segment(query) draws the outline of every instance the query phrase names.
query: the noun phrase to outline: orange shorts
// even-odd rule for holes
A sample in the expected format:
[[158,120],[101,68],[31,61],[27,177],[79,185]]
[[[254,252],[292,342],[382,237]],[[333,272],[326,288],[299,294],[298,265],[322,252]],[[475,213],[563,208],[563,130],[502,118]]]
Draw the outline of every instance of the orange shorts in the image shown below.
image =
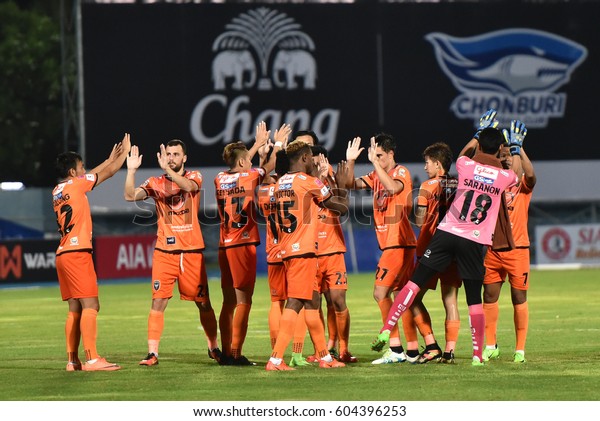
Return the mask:
[[205,302],[209,301],[209,296],[208,283],[203,253],[199,252],[175,253],[166,253],[155,249],[153,256],[152,281],[152,299],[164,298],[168,299],[172,297],[175,282],[177,282],[181,300],[200,302]]
[[287,284],[287,294],[289,298],[305,300],[311,300],[313,295],[313,291],[319,292],[319,288],[317,282],[318,260],[315,255],[314,257],[302,257],[292,258],[284,260]]
[[404,284],[406,284],[412,275],[415,265],[415,248],[394,248],[384,250],[379,260],[375,276],[375,286],[384,286],[396,290],[401,289]]
[[69,252],[60,254],[56,258],[56,266],[62,300],[65,301],[72,298],[85,298],[98,297],[98,291],[97,278],[94,266],[91,252]]
[[271,301],[273,302],[280,301],[284,301],[287,299],[285,267],[284,267],[283,263],[268,263],[267,267],[268,271],[268,282],[270,291]]
[[246,245],[237,247],[221,248],[219,250],[218,259],[221,272],[221,288],[232,287],[236,289],[253,292],[256,281],[256,268],[257,262],[255,245]]
[[528,248],[517,248],[512,250],[503,252],[496,252],[489,249],[486,254],[484,262],[485,270],[484,284],[491,284],[505,281],[507,274],[511,285],[515,289],[527,291],[529,287],[530,254]]
[[343,253],[337,253],[318,257],[318,265],[317,282],[321,292],[334,289],[341,290],[348,290],[347,274],[345,262]]

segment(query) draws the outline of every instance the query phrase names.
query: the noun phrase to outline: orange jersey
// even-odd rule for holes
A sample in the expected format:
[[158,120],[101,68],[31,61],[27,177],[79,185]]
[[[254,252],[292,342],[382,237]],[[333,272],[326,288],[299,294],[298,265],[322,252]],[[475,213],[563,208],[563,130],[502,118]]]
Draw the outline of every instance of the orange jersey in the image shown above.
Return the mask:
[[457,179],[453,177],[440,176],[427,180],[421,184],[416,205],[426,207],[426,215],[417,240],[417,256],[422,256],[426,249],[435,231],[440,220],[442,220],[455,195],[458,183]]
[[315,256],[317,252],[318,214],[319,204],[331,197],[331,192],[328,186],[324,185],[319,179],[301,172],[287,173],[279,179],[276,184],[275,195],[277,207],[277,221],[282,258],[285,260],[293,257],[308,256]]
[[[320,256],[346,252],[345,240],[339,217],[337,214],[326,208],[320,206],[318,214],[318,255]],[[333,177],[334,173],[331,165],[329,165],[329,175]],[[327,181],[326,184],[330,187]]]
[[183,176],[188,179],[193,181],[198,185],[199,189],[193,192],[186,192],[180,189],[178,185],[165,175],[158,177],[152,177],[146,180],[141,186],[149,197],[154,198],[157,214],[157,223],[158,227],[157,234],[156,249],[165,252],[174,252],[197,251],[203,250],[205,246],[198,218],[202,180],[201,172],[186,170]]
[[86,194],[95,187],[97,180],[97,174],[86,174],[80,177],[73,178],[60,183],[54,188],[52,193],[53,199],[53,207],[57,218],[58,230],[61,236],[60,242],[56,254],[59,255],[64,252],[77,251],[92,251],[92,219],[88,199]]
[[226,171],[218,173],[214,180],[219,214],[221,219],[219,248],[243,245],[260,244],[260,239],[257,222],[255,196],[255,191],[266,175],[264,169],[258,168],[245,172],[233,173]]
[[275,194],[276,183],[258,186],[257,196],[259,211],[265,219],[266,223],[266,242],[265,246],[267,263],[278,263],[282,261],[281,258],[280,248],[278,242],[279,235],[276,220],[276,207]]
[[525,178],[523,175],[519,184],[510,188],[505,190],[505,197],[508,209],[509,217],[511,224],[512,232],[516,247],[530,247],[530,242],[528,234],[528,211],[532,195],[533,189],[526,185]]
[[374,219],[377,238],[380,249],[384,250],[388,248],[401,247],[414,247],[416,244],[416,238],[410,222],[408,218],[412,209],[412,182],[410,174],[407,168],[398,164],[388,172],[392,179],[403,182],[404,188],[400,193],[390,195],[381,182],[375,171],[371,172],[360,179],[373,191],[373,199]]

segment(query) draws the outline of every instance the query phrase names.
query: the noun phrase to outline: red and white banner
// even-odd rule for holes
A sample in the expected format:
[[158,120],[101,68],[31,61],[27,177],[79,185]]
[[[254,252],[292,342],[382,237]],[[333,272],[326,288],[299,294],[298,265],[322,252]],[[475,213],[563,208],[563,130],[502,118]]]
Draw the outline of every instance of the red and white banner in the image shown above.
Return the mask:
[[146,235],[142,236],[126,236],[96,237],[94,246],[95,264],[98,279],[109,279],[151,276],[152,260],[156,236],[154,235]]
[[549,264],[575,264],[583,266],[600,266],[600,224],[586,224],[582,225],[568,225],[536,226],[536,256],[538,265]]

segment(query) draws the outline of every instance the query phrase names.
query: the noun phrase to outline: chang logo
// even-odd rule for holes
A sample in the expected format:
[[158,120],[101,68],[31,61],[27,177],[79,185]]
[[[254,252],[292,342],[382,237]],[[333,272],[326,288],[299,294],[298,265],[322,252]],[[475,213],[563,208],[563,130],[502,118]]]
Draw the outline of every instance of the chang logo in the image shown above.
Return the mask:
[[474,126],[478,127],[480,115],[491,107],[498,110],[500,125],[508,125],[513,118],[523,121],[528,127],[539,128],[546,127],[549,118],[564,117],[567,95],[554,92],[568,82],[571,74],[587,57],[587,49],[581,45],[562,37],[546,32],[523,28],[516,28],[492,32],[468,38],[458,38],[440,33],[430,33],[424,38],[433,44],[438,64],[454,85],[462,94],[453,101],[451,108],[457,117],[464,119],[473,119]]
[[[212,92],[204,95],[199,99],[190,116],[190,135],[198,145],[228,144],[233,139],[253,139],[256,125],[265,120],[273,129],[287,122],[296,130],[310,129],[315,132],[326,149],[332,149],[336,142],[341,110],[326,104],[330,99],[323,99],[312,107],[296,109],[267,108],[259,109],[252,101],[257,97],[262,98],[266,95],[278,95],[285,90],[288,104],[294,104],[297,98],[293,95],[302,96],[304,91],[317,91],[317,63],[314,57],[315,43],[309,35],[301,30],[301,25],[285,13],[265,7],[259,7],[235,16],[225,26],[225,30],[212,41],[213,60],[211,70]],[[202,52],[203,57],[209,52]],[[272,102],[278,103],[279,99]]]
[[215,91],[226,90],[229,85],[232,90],[240,90],[257,86],[259,90],[270,90],[274,87],[290,90],[302,87],[308,91],[316,88],[316,62],[310,51],[315,51],[315,45],[310,36],[300,30],[301,26],[285,14],[262,7],[237,16],[225,27],[227,31],[218,36],[213,43],[212,50],[217,53],[212,64],[212,78]]

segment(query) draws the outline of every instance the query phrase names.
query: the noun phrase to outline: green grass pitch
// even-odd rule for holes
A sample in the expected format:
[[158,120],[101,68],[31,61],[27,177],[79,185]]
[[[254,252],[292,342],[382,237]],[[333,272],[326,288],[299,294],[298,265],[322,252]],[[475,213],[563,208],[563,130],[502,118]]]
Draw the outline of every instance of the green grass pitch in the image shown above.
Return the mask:
[[[152,400],[175,401],[387,401],[395,399],[415,401],[596,401],[600,396],[600,271],[589,269],[574,271],[532,271],[529,295],[530,323],[525,364],[512,363],[514,344],[513,314],[508,285],[502,290],[498,336],[501,357],[483,367],[471,367],[471,339],[464,293],[461,288],[459,299],[461,326],[455,365],[429,364],[422,365],[400,364],[373,366],[371,361],[381,355],[370,350],[369,345],[381,326],[378,309],[372,297],[373,274],[349,275],[348,305],[351,313],[350,349],[360,361],[343,369],[323,370],[313,367],[304,367],[292,372],[266,372],[264,368],[270,352],[267,318],[269,301],[266,278],[258,278],[244,354],[257,363],[257,367],[221,367],[206,356],[206,344],[196,308],[192,303],[172,299],[167,309],[160,351],[160,366],[138,367],[139,360],[146,355],[147,318],[151,302],[150,283],[101,283],[98,343],[99,353],[110,361],[121,364],[123,369],[116,372],[65,372],[64,325],[67,307],[61,300],[57,286],[0,290],[0,399],[4,401],[137,401]],[[425,303],[430,311],[436,336],[442,348],[444,343],[444,313],[438,290],[426,293]],[[221,294],[218,280],[210,281],[212,302],[218,316],[221,304]],[[304,355],[311,354],[313,347],[307,335]]]

